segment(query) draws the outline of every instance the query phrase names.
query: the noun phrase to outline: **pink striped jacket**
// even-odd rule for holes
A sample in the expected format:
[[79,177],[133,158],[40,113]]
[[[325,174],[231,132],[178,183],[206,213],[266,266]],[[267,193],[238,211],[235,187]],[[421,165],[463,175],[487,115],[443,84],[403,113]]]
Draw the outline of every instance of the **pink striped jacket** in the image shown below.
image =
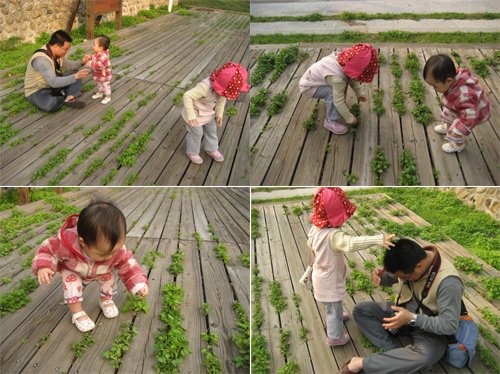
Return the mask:
[[[484,91],[478,84],[478,79],[467,69],[460,69],[448,91],[441,96],[442,105],[448,110],[443,111],[442,117],[446,120],[451,121],[453,126],[466,136],[470,135],[473,128],[479,124],[488,120],[491,114],[490,109],[490,103],[484,93]],[[449,118],[449,111],[453,115]]]
[[32,272],[36,275],[38,270],[42,268],[49,268],[55,272],[59,272],[64,269],[69,270],[77,274],[84,280],[92,280],[115,269],[129,292],[136,293],[145,285],[149,283],[146,275],[138,263],[134,258],[132,252],[128,250],[123,246],[111,259],[101,262],[96,262],[83,252],[78,239],[77,227],[78,215],[76,214],[68,217],[62,227],[57,234],[52,237],[45,240],[37,250],[34,258],[32,262]]
[[93,80],[100,82],[110,82],[112,75],[112,71],[110,59],[109,54],[109,50],[104,50],[104,51],[97,53],[93,55],[91,60],[88,62],[88,66],[93,69]]

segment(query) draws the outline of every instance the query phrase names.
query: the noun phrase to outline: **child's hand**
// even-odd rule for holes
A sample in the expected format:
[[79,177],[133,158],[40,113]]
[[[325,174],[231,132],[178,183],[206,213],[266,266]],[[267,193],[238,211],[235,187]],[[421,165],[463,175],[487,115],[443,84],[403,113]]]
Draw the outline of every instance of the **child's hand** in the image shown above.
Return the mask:
[[372,273],[372,280],[374,284],[379,285],[380,285],[381,281],[381,277],[385,270],[382,268],[376,268]]
[[357,99],[361,102],[365,102],[367,101],[367,97],[364,95],[361,96]]
[[92,55],[86,54],[88,55],[84,55],[84,57],[83,57],[81,62],[83,66],[85,64],[92,59]]
[[222,118],[223,117],[219,116],[216,118],[216,122],[219,128],[220,127],[222,126]]
[[42,268],[37,271],[37,275],[39,284],[44,285],[48,285],[52,281],[54,273],[50,268]]
[[191,126],[197,126],[198,124],[198,120],[196,119],[192,120],[188,120],[188,125]]
[[149,289],[147,285],[145,285],[142,289],[137,292],[137,295],[141,297],[145,297],[145,296],[149,295]]
[[384,237],[384,247],[390,250],[394,245],[391,241],[395,236],[395,234],[385,234]]

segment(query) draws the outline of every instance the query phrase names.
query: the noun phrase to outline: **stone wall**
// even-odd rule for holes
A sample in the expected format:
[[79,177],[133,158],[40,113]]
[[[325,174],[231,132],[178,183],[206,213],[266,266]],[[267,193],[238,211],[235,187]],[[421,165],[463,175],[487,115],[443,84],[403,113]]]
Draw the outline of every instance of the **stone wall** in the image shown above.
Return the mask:
[[483,211],[498,220],[500,220],[500,188],[496,187],[444,187],[443,190],[452,192],[469,205],[473,205],[478,209]]
[[[51,33],[58,29],[65,29],[73,7],[77,0],[0,0],[0,40],[5,40],[11,37],[19,37],[28,42],[34,42],[36,37],[43,32]],[[168,0],[123,0],[123,15],[136,15],[139,10],[144,9],[149,9],[150,4],[154,4],[155,6],[168,5]],[[80,9],[81,14],[85,15],[85,0],[81,0]],[[73,26],[75,28],[85,20],[80,15]],[[174,0],[174,4],[178,4],[178,0]],[[109,19],[113,19],[112,15]]]

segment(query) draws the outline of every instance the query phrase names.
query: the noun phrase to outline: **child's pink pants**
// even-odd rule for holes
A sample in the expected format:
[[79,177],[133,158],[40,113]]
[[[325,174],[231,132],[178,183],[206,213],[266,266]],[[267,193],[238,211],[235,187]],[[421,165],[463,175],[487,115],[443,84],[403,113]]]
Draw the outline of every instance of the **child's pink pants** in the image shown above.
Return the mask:
[[83,279],[75,273],[68,270],[62,270],[61,274],[63,282],[64,294],[64,299],[66,304],[81,302],[83,301],[82,295],[84,286],[95,280],[100,284],[100,296],[106,299],[112,299],[113,295],[117,293],[114,279],[114,275],[110,272],[91,279]]

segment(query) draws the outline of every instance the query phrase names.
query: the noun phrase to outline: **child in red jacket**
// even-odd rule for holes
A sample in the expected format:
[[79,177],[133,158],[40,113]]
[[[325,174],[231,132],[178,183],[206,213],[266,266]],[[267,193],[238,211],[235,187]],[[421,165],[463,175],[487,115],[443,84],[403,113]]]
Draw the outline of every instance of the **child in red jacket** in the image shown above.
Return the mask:
[[489,119],[490,115],[490,104],[487,98],[484,94],[484,90],[478,84],[478,79],[467,69],[456,69],[453,60],[447,55],[443,54],[439,54],[430,57],[424,67],[423,76],[426,82],[432,86],[437,92],[442,94],[441,99],[444,108],[441,114],[444,123],[437,125],[434,129],[437,133],[446,135],[447,143],[443,144],[442,148],[445,153],[461,152],[465,147],[467,138],[470,136],[473,128]]
[[96,325],[85,312],[82,306],[83,299],[82,295],[83,287],[92,281],[97,281],[100,286],[100,306],[106,318],[114,318],[119,314],[118,310],[112,299],[116,291],[116,280],[113,271],[115,269],[129,292],[144,297],[149,293],[147,277],[133,256],[132,252],[126,249],[124,245],[126,234],[126,220],[123,214],[116,206],[108,202],[96,201],[91,203],[77,215],[72,215],[67,218],[64,224],[57,234],[43,242],[36,252],[32,265],[32,271],[38,278],[38,282],[43,285],[51,283],[55,273],[60,272],[63,280],[64,298],[65,302],[72,313],[72,321],[81,332],[91,331]]
[[110,83],[112,76],[112,71],[109,53],[110,39],[104,35],[100,35],[94,40],[93,47],[95,54],[88,56],[92,59],[85,64],[93,70],[93,79],[97,87],[97,93],[92,96],[93,99],[100,99],[105,94],[105,98],[100,102],[103,104],[108,104],[111,100],[111,87]]

